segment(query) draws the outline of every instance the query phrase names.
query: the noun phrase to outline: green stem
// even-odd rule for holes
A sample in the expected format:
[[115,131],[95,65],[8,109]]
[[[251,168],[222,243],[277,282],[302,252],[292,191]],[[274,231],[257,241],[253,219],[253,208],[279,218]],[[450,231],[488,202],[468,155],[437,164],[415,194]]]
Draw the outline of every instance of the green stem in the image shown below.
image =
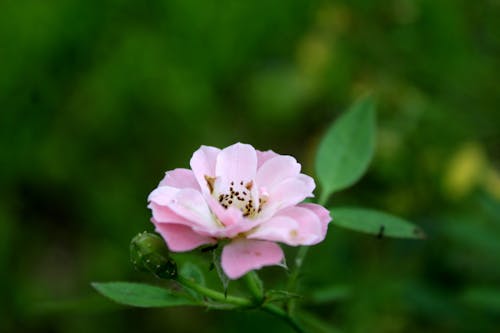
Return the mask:
[[177,280],[180,284],[193,290],[216,301],[222,302],[223,303],[235,305],[243,307],[250,307],[254,305],[252,301],[246,298],[237,297],[228,295],[227,297],[225,294],[209,288],[207,288],[198,284],[192,280],[179,275],[177,278]]
[[[295,259],[295,267],[290,277],[288,284],[288,290],[291,292],[295,292],[297,288],[297,284],[299,275],[308,252],[309,247],[304,246],[299,248],[298,252]],[[288,312],[291,316],[294,313],[296,305],[297,300],[292,298],[288,301],[287,306]],[[325,205],[327,201],[329,196],[327,195],[325,190],[323,190],[320,195],[319,204]]]
[[[244,308],[254,307],[260,305],[260,309],[284,320],[298,333],[307,333],[298,322],[295,317],[291,316],[283,309],[273,304],[267,304],[261,305],[262,300],[260,300],[257,304],[253,301],[249,299],[240,297],[230,296],[212,289],[200,285],[191,279],[178,275],[176,280],[183,286],[198,292],[200,294],[222,303],[234,305]],[[255,285],[256,289],[252,292],[259,291],[259,295],[261,295],[260,289],[256,283]],[[250,287],[251,291],[254,287]],[[254,280],[252,284],[256,281]]]
[[289,315],[286,311],[275,305],[269,303],[262,306],[262,310],[263,310],[280,318],[286,322],[298,333],[306,333],[306,332],[296,319],[295,317]]
[[263,302],[264,296],[262,282],[255,271],[250,271],[252,272],[247,273],[244,278],[247,285],[251,293],[254,298],[259,304]]
[[[298,252],[295,258],[295,266],[288,283],[288,291],[292,292],[296,292],[297,288],[298,279],[303,263],[308,252],[309,247],[304,246],[299,248]],[[287,304],[288,313],[291,315],[294,313],[297,299],[291,298]]]

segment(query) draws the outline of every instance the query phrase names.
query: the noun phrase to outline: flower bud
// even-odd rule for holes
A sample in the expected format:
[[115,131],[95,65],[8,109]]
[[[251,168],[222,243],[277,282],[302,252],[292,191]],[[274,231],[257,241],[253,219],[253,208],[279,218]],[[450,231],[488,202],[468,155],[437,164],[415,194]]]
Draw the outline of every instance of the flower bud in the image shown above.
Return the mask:
[[130,254],[132,263],[137,270],[150,272],[159,278],[168,279],[174,279],[177,275],[177,266],[174,260],[170,258],[168,250],[162,238],[155,234],[144,232],[135,236],[130,243]]

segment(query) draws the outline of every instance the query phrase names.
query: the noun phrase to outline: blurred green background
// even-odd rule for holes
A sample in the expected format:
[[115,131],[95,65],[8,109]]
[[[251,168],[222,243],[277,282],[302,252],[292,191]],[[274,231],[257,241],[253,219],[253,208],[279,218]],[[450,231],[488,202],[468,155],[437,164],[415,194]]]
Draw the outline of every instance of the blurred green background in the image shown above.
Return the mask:
[[[344,332],[496,332],[500,326],[500,94],[500,2],[496,0],[283,1],[97,0],[0,0],[0,332],[219,332],[290,331],[287,326],[266,314],[210,312],[191,308],[143,310],[117,306],[97,295],[88,284],[92,281],[130,280],[157,283],[153,278],[133,271],[128,259],[128,241],[139,231],[152,230],[145,198],[169,168],[187,167],[190,156],[201,144],[223,147],[238,141],[296,156],[309,174],[319,139],[329,123],[361,95],[371,91],[378,99],[378,139],[376,156],[367,175],[355,187],[332,196],[331,205],[356,204],[388,211],[412,220],[427,231],[427,241],[382,240],[332,227],[325,242],[311,249],[302,279],[304,292],[333,287],[338,299],[321,302],[322,292],[307,300],[307,307]],[[262,273],[267,286],[279,287],[288,276],[281,268],[266,268]],[[207,269],[208,263],[198,254],[177,254],[178,263],[191,259]],[[216,287],[215,272],[207,272],[207,279]],[[296,249],[287,249],[289,263]],[[230,285],[230,292],[238,290],[238,283]]]

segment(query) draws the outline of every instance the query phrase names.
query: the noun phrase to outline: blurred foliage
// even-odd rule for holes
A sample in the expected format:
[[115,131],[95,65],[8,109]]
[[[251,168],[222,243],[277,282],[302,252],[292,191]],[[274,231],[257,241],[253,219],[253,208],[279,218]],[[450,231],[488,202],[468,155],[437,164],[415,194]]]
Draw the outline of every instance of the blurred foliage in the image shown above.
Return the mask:
[[[424,228],[429,238],[422,242],[378,239],[332,227],[325,242],[311,249],[303,279],[303,289],[348,290],[339,297],[308,307],[345,332],[494,332],[499,328],[500,254],[500,94],[498,82],[500,63],[500,4],[499,0],[471,1],[392,0],[385,2],[363,0],[345,1],[233,1],[213,2],[184,0],[112,1],[78,0],[1,0],[0,5],[0,296],[0,332],[156,332],[287,331],[288,327],[265,314],[208,312],[191,308],[147,310],[125,309],[100,298],[90,287],[90,281],[150,279],[134,271],[128,259],[128,241],[139,231],[152,229],[145,200],[167,169],[187,166],[191,154],[200,144],[225,146],[238,141],[296,156],[310,173],[319,138],[331,121],[357,97],[371,91],[378,99],[378,141],[375,159],[366,177],[356,187],[335,195],[331,204],[357,204],[387,211],[409,218]],[[267,285],[278,287],[288,276],[281,268],[266,268],[262,273]],[[200,254],[178,254],[177,262],[192,261],[209,267]],[[207,283],[217,283],[214,271],[206,274]],[[289,261],[296,249],[287,249]],[[236,291],[238,282],[228,287]]]

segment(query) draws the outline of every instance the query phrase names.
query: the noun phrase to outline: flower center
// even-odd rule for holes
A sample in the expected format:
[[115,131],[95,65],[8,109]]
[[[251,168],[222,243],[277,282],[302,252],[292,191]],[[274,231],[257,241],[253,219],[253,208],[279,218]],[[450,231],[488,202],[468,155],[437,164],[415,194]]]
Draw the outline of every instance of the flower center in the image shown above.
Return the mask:
[[260,208],[253,198],[252,193],[253,181],[245,182],[241,181],[237,182],[232,181],[230,184],[229,189],[224,192],[221,192],[217,197],[220,204],[226,209],[231,206],[237,208],[242,211],[244,217],[253,217]]
[[224,209],[228,209],[230,207],[234,207],[238,209],[242,212],[244,217],[251,218],[261,212],[263,206],[267,200],[267,195],[264,193],[259,194],[254,188],[254,181],[231,181],[228,186],[224,186],[218,182],[216,178],[205,176],[210,193],[217,199],[219,203]]

